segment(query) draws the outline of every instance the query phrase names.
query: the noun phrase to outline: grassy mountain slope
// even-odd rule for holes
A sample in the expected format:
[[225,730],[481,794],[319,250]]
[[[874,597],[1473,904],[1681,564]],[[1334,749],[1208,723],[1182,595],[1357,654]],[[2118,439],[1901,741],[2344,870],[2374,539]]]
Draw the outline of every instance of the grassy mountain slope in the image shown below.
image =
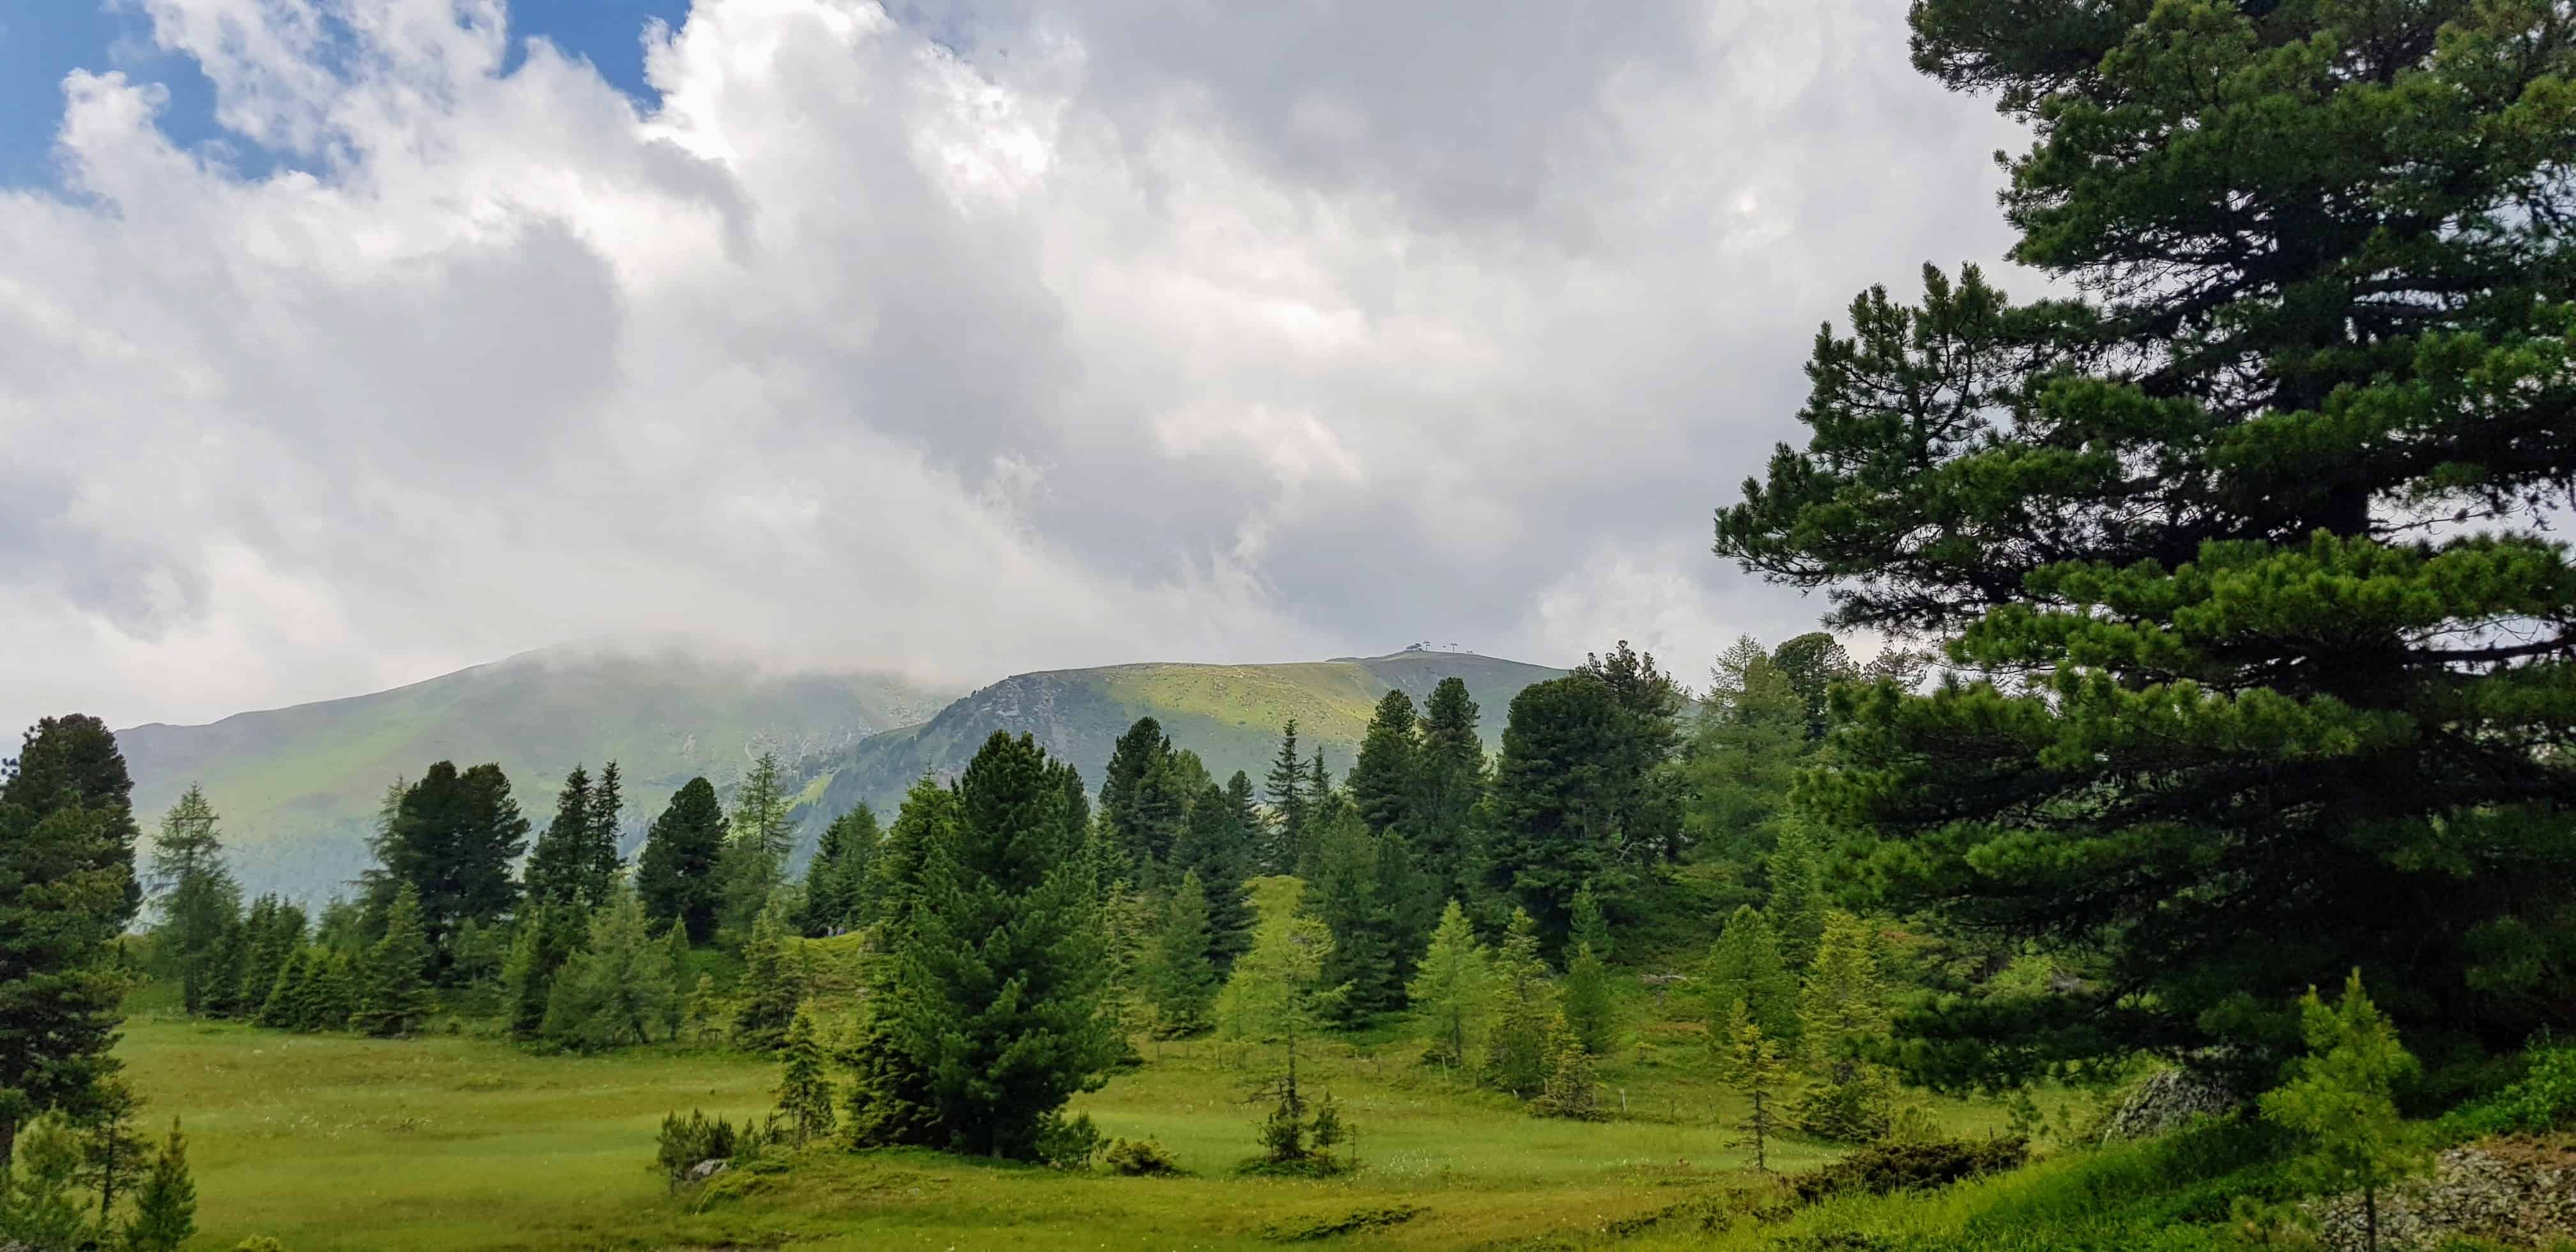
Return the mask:
[[1281,724],[1295,717],[1305,754],[1320,746],[1336,775],[1348,769],[1375,703],[1390,689],[1401,688],[1421,704],[1445,676],[1464,679],[1481,710],[1481,727],[1489,745],[1497,741],[1510,699],[1529,684],[1561,676],[1565,671],[1471,654],[1424,651],[1319,662],[1259,665],[1139,664],[1016,675],[953,702],[929,722],[871,738],[817,763],[806,810],[808,830],[865,800],[886,814],[919,776],[953,777],[994,730],[1032,734],[1049,752],[1076,765],[1096,790],[1117,737],[1139,716],[1154,716],[1177,746],[1197,752],[1220,780],[1240,768],[1260,780],[1276,750]]
[[954,693],[880,675],[772,675],[746,665],[670,655],[628,655],[565,647],[531,653],[372,695],[241,714],[204,726],[145,725],[117,732],[136,782],[135,803],[146,830],[192,781],[203,786],[220,814],[234,864],[249,886],[319,898],[367,866],[366,839],[386,785],[437,760],[502,763],[524,813],[542,825],[564,774],[575,765],[618,760],[624,777],[630,842],[680,785],[700,773],[727,785],[763,747],[790,761],[834,753],[884,729],[920,721]]

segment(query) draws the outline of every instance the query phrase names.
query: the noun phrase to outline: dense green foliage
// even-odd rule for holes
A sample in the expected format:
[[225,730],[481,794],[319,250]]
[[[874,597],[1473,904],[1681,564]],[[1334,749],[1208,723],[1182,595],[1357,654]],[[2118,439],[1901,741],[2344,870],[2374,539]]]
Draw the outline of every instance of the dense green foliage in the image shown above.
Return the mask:
[[650,827],[636,866],[635,885],[650,918],[657,923],[682,922],[692,942],[706,942],[715,935],[720,901],[717,868],[724,845],[725,819],[716,791],[706,779],[698,776],[680,788]]
[[489,923],[508,915],[518,900],[511,865],[526,849],[529,826],[511,795],[510,785],[497,764],[482,764],[460,771],[449,761],[431,764],[419,780],[393,794],[373,846],[379,865],[366,876],[368,896],[375,908],[387,907],[402,887],[408,884],[419,897],[424,929],[442,980],[452,980],[456,954],[453,938],[464,923]]
[[2354,964],[2369,970],[2394,1019],[2433,1054],[2465,1065],[2559,1019],[2576,978],[2576,844],[2562,815],[2576,782],[2566,749],[2576,577],[2563,547],[2538,533],[2576,464],[2576,326],[2566,173],[2576,49],[2562,6],[2546,3],[2119,3],[2040,22],[1997,0],[1926,0],[1914,8],[1917,65],[1954,88],[1989,92],[2034,135],[2003,197],[2018,262],[2064,280],[2071,297],[2015,306],[1975,271],[1927,274],[1919,305],[1873,290],[1852,304],[1848,337],[1818,335],[1804,449],[1785,448],[1717,521],[1717,549],[1775,580],[1833,590],[1838,625],[1940,637],[1967,675],[1918,696],[1889,680],[1855,690],[1818,809],[1883,841],[1870,866],[1885,903],[1979,929],[2103,951],[2099,978],[2008,1003],[1949,1000],[1906,1018],[1913,1069],[1949,1081],[2009,1077],[2146,1048],[2268,1074],[2295,1049],[2298,988]]

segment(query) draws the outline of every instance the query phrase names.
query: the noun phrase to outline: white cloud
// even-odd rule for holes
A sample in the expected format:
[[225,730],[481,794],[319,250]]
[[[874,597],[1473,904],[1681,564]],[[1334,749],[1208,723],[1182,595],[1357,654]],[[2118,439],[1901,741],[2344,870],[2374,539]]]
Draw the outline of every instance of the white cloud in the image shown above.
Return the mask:
[[180,720],[388,685],[569,637],[678,632],[796,661],[902,666],[962,677],[1129,659],[1324,656],[1434,637],[1560,663],[1621,636],[1656,641],[1685,675],[1732,633],[1811,621],[1817,606],[1749,583],[1705,553],[1707,514],[1791,427],[1807,337],[1861,285],[2001,249],[1984,153],[2009,139],[1978,101],[1948,97],[1905,71],[1902,20],[1873,0],[1666,0],[1622,10],[1440,3],[1196,6],[1018,0],[899,23],[858,0],[706,0],[647,46],[653,113],[540,43],[510,72],[499,0],[144,0],[158,43],[206,69],[225,125],[300,165],[254,179],[163,136],[159,88],[112,73],[71,75],[60,145],[68,193],[0,195],[0,592],[11,604],[0,717],[86,707],[117,721]]

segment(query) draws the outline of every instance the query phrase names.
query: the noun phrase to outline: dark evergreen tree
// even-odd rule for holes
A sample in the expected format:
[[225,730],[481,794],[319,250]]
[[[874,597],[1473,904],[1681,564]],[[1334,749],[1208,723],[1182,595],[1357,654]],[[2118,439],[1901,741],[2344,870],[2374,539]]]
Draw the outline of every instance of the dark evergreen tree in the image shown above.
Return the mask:
[[776,1051],[782,1044],[807,991],[799,967],[787,949],[786,927],[780,909],[765,910],[754,922],[743,947],[744,970],[737,986],[735,1013],[730,1029],[736,1045],[756,1051]]
[[1560,944],[1571,923],[1573,896],[1587,882],[1604,895],[1622,867],[1616,773],[1624,753],[1622,722],[1627,717],[1610,685],[1590,675],[1577,674],[1524,688],[1513,700],[1493,781],[1482,812],[1485,885],[1532,915],[1545,944]]
[[725,839],[725,818],[714,787],[701,776],[682,786],[650,827],[638,861],[636,887],[649,919],[661,924],[681,922],[693,943],[712,939],[717,926],[719,895],[717,870]]
[[539,1038],[553,1000],[556,978],[578,953],[586,931],[586,921],[577,906],[558,904],[533,910],[518,920],[501,974],[504,1010],[512,1037],[525,1041]]
[[777,1094],[776,1114],[786,1122],[797,1146],[832,1133],[836,1120],[833,1088],[825,1067],[825,1052],[810,1014],[799,1012],[785,1033],[781,1050],[782,1072]]
[[577,764],[568,774],[559,793],[555,816],[537,839],[523,870],[522,906],[533,911],[559,906],[581,909],[589,866],[589,843],[593,820],[590,779],[585,768]]
[[1106,1027],[1101,1009],[1106,973],[1093,887],[1077,863],[1082,834],[1064,772],[1031,739],[995,733],[971,761],[956,784],[958,819],[948,837],[928,843],[886,986],[886,1025],[896,1046],[927,1079],[935,1126],[951,1147],[1024,1160],[1035,1152],[1038,1130],[1071,1094],[1097,1088],[1124,1043]]
[[622,866],[619,849],[623,827],[622,777],[616,761],[607,761],[591,790],[589,817],[580,868],[581,899],[585,909],[596,910],[608,905],[615,894]]
[[1386,913],[1386,939],[1393,968],[1397,1004],[1402,1002],[1401,989],[1411,981],[1445,904],[1439,883],[1423,866],[1404,834],[1391,830],[1373,839],[1376,883]]
[[1830,728],[1829,696],[1832,686],[1857,679],[1859,670],[1841,643],[1830,633],[1819,631],[1799,635],[1780,644],[1771,655],[1772,664],[1787,681],[1804,713],[1806,737],[1811,740],[1823,739]]
[[278,968],[274,981],[255,1019],[257,1025],[273,1029],[302,1029],[302,1023],[313,1016],[312,994],[316,986],[313,967],[319,949],[299,945]]
[[1331,1012],[1343,1024],[1361,1024],[1377,1013],[1401,1007],[1401,994],[1391,940],[1394,919],[1378,878],[1378,848],[1354,809],[1345,806],[1315,834],[1316,872],[1306,895],[1304,907],[1331,932],[1332,945],[1321,966],[1322,986],[1344,989]]
[[1422,790],[1419,735],[1417,730],[1415,707],[1406,693],[1399,689],[1387,691],[1375,708],[1346,783],[1351,799],[1372,834],[1400,828],[1410,833]]
[[1440,680],[1425,707],[1417,759],[1416,811],[1406,828],[1427,870],[1446,895],[1464,895],[1480,870],[1474,847],[1474,816],[1486,787],[1486,759],[1479,724],[1479,709],[1462,679],[1453,676]]
[[1677,860],[1683,847],[1678,775],[1669,767],[1683,732],[1679,716],[1686,700],[1677,682],[1657,668],[1653,654],[1637,652],[1623,639],[1610,654],[1588,656],[1576,674],[1597,679],[1608,690],[1615,712],[1604,756],[1596,763],[1600,773],[1592,785],[1609,828],[1616,830],[1622,856],[1632,861]]
[[142,1101],[121,1078],[111,1077],[97,1084],[87,1109],[77,1122],[81,1162],[75,1177],[98,1197],[97,1229],[112,1230],[117,1199],[131,1195],[151,1167],[149,1144],[134,1122]]
[[1248,884],[1250,855],[1258,819],[1252,807],[1250,780],[1239,770],[1225,788],[1207,785],[1192,804],[1182,837],[1174,850],[1170,868],[1185,875],[1196,875],[1202,886],[1207,915],[1208,945],[1206,955],[1220,980],[1238,956],[1249,949],[1256,918]]
[[240,925],[240,890],[223,859],[215,812],[199,788],[193,784],[163,818],[154,849],[152,884],[160,914],[156,948],[166,967],[180,976],[183,1010],[192,1015],[209,1013],[209,999],[228,998],[229,982],[239,977],[224,949]]
[[265,1006],[287,965],[304,945],[306,921],[302,910],[270,893],[255,901],[245,920],[245,943],[248,953],[234,999],[238,1016],[257,1018],[263,1015]]
[[7,1164],[19,1126],[49,1107],[84,1111],[119,1065],[111,1054],[127,981],[112,961],[113,945],[134,913],[131,819],[124,807],[123,765],[111,738],[100,742],[94,718],[45,719],[29,736],[16,774],[0,787],[0,1167]]
[[1303,859],[1306,838],[1307,790],[1303,759],[1299,753],[1296,719],[1290,717],[1283,726],[1280,747],[1265,781],[1265,794],[1271,809],[1272,837],[1260,869],[1266,874],[1293,874]]
[[405,883],[386,912],[384,934],[369,951],[362,968],[362,985],[353,1024],[367,1033],[382,1036],[406,1035],[423,1023],[436,1005],[429,978],[431,956],[422,923],[417,891]]
[[482,764],[460,771],[449,761],[435,763],[395,800],[373,846],[379,865],[368,879],[371,906],[382,911],[406,883],[420,896],[424,929],[434,954],[434,966],[444,980],[452,962],[451,939],[463,921],[490,922],[510,913],[517,901],[510,866],[527,848],[528,823],[511,797],[508,780],[497,764]]
[[140,832],[131,807],[131,779],[119,746],[104,722],[94,716],[77,714],[43,718],[25,733],[20,752],[0,783],[0,804],[19,806],[37,823],[58,811],[76,806],[92,813],[99,828],[82,869],[125,873],[121,922],[130,921],[140,908],[142,885],[134,872],[134,850]]
[[1145,946],[1140,980],[1154,1013],[1156,1032],[1166,1038],[1195,1034],[1209,1026],[1209,1013],[1222,980],[1208,956],[1211,944],[1208,900],[1195,871],[1184,871]]
[[1777,580],[1834,590],[1833,627],[1942,638],[1965,671],[2008,670],[2010,684],[1961,680],[1918,697],[1889,682],[1840,698],[1839,781],[1814,796],[1822,811],[1885,842],[1867,872],[1888,906],[2099,954],[2099,976],[2033,1000],[1935,1004],[1899,1023],[1915,1070],[1950,1082],[2009,1077],[2139,1049],[2241,1067],[2258,1086],[2288,1056],[2300,990],[2354,965],[2368,970],[2399,1027],[2445,1070],[2518,1045],[2576,1001],[2576,842],[2564,817],[2576,786],[2563,728],[2576,716],[2576,573],[2545,529],[2576,467],[2576,390],[2567,366],[2576,313],[2564,94],[2576,57],[2563,4],[2118,4],[2038,21],[2001,0],[1926,0],[1912,10],[1917,67],[1958,89],[1988,91],[2033,135],[2003,198],[2017,261],[2076,294],[2015,307],[1976,273],[1925,272],[1925,299],[1911,308],[1874,289],[1853,304],[1850,336],[1818,335],[1804,450],[1785,448],[1718,522],[1718,550]]
[[1791,786],[1812,745],[1805,735],[1806,722],[1799,695],[1786,675],[1755,640],[1743,636],[1720,657],[1701,714],[1681,755],[1683,826],[1686,835],[1704,855],[1736,867],[1750,878],[1779,836],[1779,823],[1788,810]]
[[802,932],[818,938],[862,925],[869,921],[875,861],[883,836],[873,809],[863,802],[828,825],[819,839],[815,855],[806,870]]
[[[886,834],[875,872],[879,916],[891,929],[900,927],[919,895],[921,873],[931,849],[953,838],[961,816],[955,791],[926,776],[916,781],[906,796]],[[890,934],[886,949],[893,950]]]
[[1155,718],[1139,718],[1117,741],[1106,770],[1100,794],[1099,819],[1112,849],[1138,882],[1155,882],[1183,828],[1191,794],[1182,790],[1185,781],[1174,751]]

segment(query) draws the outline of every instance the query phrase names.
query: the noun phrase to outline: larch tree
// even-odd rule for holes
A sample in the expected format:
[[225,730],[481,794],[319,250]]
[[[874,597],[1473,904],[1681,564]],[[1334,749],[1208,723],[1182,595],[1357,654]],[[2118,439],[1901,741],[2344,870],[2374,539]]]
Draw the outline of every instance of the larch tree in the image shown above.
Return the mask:
[[152,888],[161,919],[155,933],[164,958],[180,974],[183,1010],[192,1015],[206,1014],[210,997],[226,972],[222,949],[239,922],[240,890],[223,859],[217,815],[200,788],[193,784],[163,817],[153,848]]
[[793,803],[775,753],[762,751],[737,787],[722,864],[722,925],[736,935],[744,934],[768,906],[778,887],[782,886],[793,833],[787,819]]
[[2324,969],[2369,968],[2403,1030],[2451,1067],[2517,1048],[2576,996],[2576,837],[2562,817],[2576,793],[2576,566],[2545,530],[2567,505],[2576,449],[2576,206],[2566,147],[2576,40],[2560,3],[2241,4],[2194,0],[2085,6],[2038,20],[2009,0],[1924,0],[1911,9],[1916,67],[1954,89],[1986,93],[2030,135],[2001,198],[2017,264],[2050,278],[2061,295],[2017,305],[1978,272],[1925,269],[1919,303],[1873,288],[1815,339],[1802,447],[1785,446],[1717,519],[1716,550],[1767,578],[1833,595],[1831,626],[1941,642],[1961,677],[1919,694],[1891,677],[1834,696],[1836,775],[1804,801],[1879,843],[1867,872],[1888,910],[2098,955],[2099,977],[2010,1003],[1939,999],[1901,1021],[1910,1066],[1948,1085],[1998,1081],[2148,1051],[2260,1083],[2287,1059],[2301,991]]
[[679,789],[649,828],[638,862],[635,885],[650,918],[658,923],[681,922],[693,942],[706,943],[716,933],[721,893],[717,872],[725,840],[725,818],[714,787],[703,777],[695,777]]
[[542,1034],[566,1046],[589,1050],[650,1042],[654,1028],[666,1026],[673,1014],[676,990],[668,945],[652,935],[638,898],[631,892],[619,892],[591,916],[583,949],[559,972],[549,1003]]
[[1460,904],[1452,899],[1446,906],[1407,993],[1414,1012],[1432,1039],[1425,1059],[1456,1069],[1470,1063],[1492,1013],[1494,997],[1491,956],[1475,935]]
[[1535,920],[1524,910],[1515,910],[1493,963],[1497,1019],[1489,1037],[1487,1055],[1479,1077],[1485,1084],[1526,1097],[1534,1094],[1543,1086],[1550,1062],[1549,1035],[1558,1019],[1556,990],[1540,951],[1540,938]]
[[1736,1005],[1743,1005],[1748,1018],[1775,1042],[1796,1038],[1799,1028],[1798,980],[1786,968],[1777,938],[1763,913],[1744,905],[1730,916],[1711,951],[1703,975],[1711,1034],[1721,1048],[1733,1046],[1719,1027],[1730,1019]]

